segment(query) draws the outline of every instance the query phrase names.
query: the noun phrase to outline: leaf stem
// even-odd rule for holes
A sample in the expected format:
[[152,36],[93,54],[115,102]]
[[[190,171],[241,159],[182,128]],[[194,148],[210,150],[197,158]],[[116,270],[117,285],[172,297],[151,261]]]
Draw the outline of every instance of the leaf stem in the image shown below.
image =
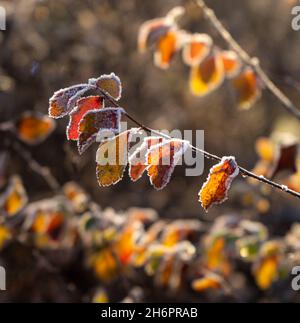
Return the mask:
[[[239,165],[238,166],[241,174],[244,176],[253,178],[258,181],[262,182],[266,184],[282,191],[298,198],[300,198],[300,193],[296,192],[297,191],[292,190],[285,186],[270,180],[261,175],[257,175],[243,167]],[[127,112],[125,112],[126,117],[148,133],[157,135],[163,137],[167,139],[173,139],[168,135],[147,127],[137,120]],[[222,158],[214,154],[212,154],[206,151],[194,146],[190,142],[190,146],[194,151],[202,153],[206,158],[211,159],[218,161],[221,161]],[[111,103],[115,107],[120,107],[119,103],[110,95],[106,92],[100,89],[99,90],[106,100]]]

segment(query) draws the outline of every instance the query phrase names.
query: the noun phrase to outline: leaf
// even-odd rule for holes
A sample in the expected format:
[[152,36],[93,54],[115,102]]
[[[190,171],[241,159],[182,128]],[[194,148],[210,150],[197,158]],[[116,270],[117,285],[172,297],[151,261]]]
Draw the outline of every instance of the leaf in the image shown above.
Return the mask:
[[156,50],[154,54],[154,64],[158,67],[162,69],[166,69],[169,68],[171,61],[175,54],[179,49],[181,45],[180,38],[180,34],[175,30],[170,30],[164,36],[160,37],[158,41],[156,46]]
[[17,214],[24,208],[28,201],[27,195],[25,189],[21,180],[20,177],[15,175],[11,178],[8,186],[5,192],[1,195],[0,200],[0,208],[3,209],[4,213],[8,216],[14,216]]
[[184,45],[182,54],[184,63],[190,66],[196,66],[200,64],[210,52],[213,43],[212,39],[209,35],[205,34],[193,34],[188,37],[187,40]]
[[269,138],[265,137],[261,137],[256,140],[255,147],[256,151],[260,158],[268,162],[272,162],[274,160],[275,156],[275,146],[274,144]]
[[109,186],[115,184],[121,180],[126,167],[128,162],[128,154],[130,129],[107,141],[100,144],[96,154],[96,161],[97,165],[96,170],[97,179],[100,186]]
[[8,241],[11,240],[12,236],[11,230],[6,226],[2,224],[0,224],[0,250],[3,249],[3,248]]
[[94,85],[86,84],[79,84],[73,86],[56,91],[49,101],[49,116],[53,118],[61,118],[70,113],[76,105],[77,102],[83,94],[90,90],[95,89]]
[[90,85],[98,87],[106,93],[107,93],[116,100],[120,100],[122,92],[122,88],[121,81],[119,77],[113,73],[110,74],[105,74],[96,79],[90,79],[89,82]]
[[139,30],[138,39],[138,50],[142,53],[143,53],[147,50],[146,49],[152,46],[158,42],[158,40],[168,32],[172,26],[165,18],[156,18],[158,19],[149,20],[142,24]]
[[274,162],[273,166],[270,172],[270,178],[272,178],[282,171],[286,170],[291,172],[294,173],[297,171],[296,162],[298,151],[298,143],[292,143],[294,144],[285,145],[281,145],[277,152]]
[[95,142],[97,137],[106,132],[113,133],[118,133],[120,130],[120,123],[121,117],[124,112],[123,108],[104,108],[104,109],[88,111],[83,117],[79,125],[79,138],[77,144],[79,153],[82,154],[91,144]]
[[147,163],[146,156],[147,151],[154,145],[155,145],[163,141],[163,137],[155,137],[151,136],[153,137],[146,137],[143,142],[133,153],[129,158],[129,175],[132,181],[137,181],[142,176],[148,165]]
[[45,210],[38,210],[34,217],[31,228],[32,231],[39,234],[52,234],[60,228],[64,222],[64,215],[63,213],[59,211]]
[[216,275],[209,275],[202,278],[199,278],[192,281],[192,289],[198,292],[202,292],[211,289],[221,289],[222,287],[222,278]]
[[141,26],[139,30],[138,37],[138,50],[143,53],[150,47],[157,44],[160,38],[165,36],[171,29],[176,29],[177,25],[176,24],[176,19],[182,15],[185,11],[184,7],[177,6],[170,10],[165,17],[153,19],[145,22]]
[[148,165],[147,172],[150,179],[150,183],[158,190],[163,189],[167,185],[170,180],[172,174],[176,165],[182,156],[190,145],[188,141],[181,140],[177,139],[172,139],[170,140],[164,140],[162,143],[152,146],[147,153],[146,157]]
[[221,55],[222,57],[225,73],[227,78],[231,78],[235,77],[240,73],[242,65],[240,60],[238,56],[234,51],[228,51],[222,51]]
[[79,132],[78,130],[80,121],[85,114],[86,113],[91,110],[95,110],[103,108],[103,98],[99,96],[88,96],[90,97],[85,97],[80,99],[77,101],[77,105],[74,110],[70,113],[70,118],[69,123],[67,129],[67,136],[68,140],[78,140],[79,136]]
[[88,208],[90,200],[90,198],[87,194],[77,183],[73,182],[67,182],[63,187],[63,192],[67,199],[70,203],[72,207],[72,208],[75,212],[80,213],[86,211]]
[[108,282],[115,278],[119,272],[119,268],[116,256],[111,248],[107,247],[92,255],[90,259],[90,263],[97,276],[98,277],[102,280],[106,282]]
[[219,87],[223,82],[225,75],[224,66],[221,54],[216,50],[214,50],[213,53],[208,56],[197,66],[192,67],[190,73],[190,89],[192,94],[202,97],[210,93]]
[[27,144],[31,145],[35,145],[40,143],[46,139],[54,130],[56,125],[54,120],[40,113],[28,111],[21,116],[16,123],[15,128],[16,133],[19,139]]
[[265,290],[269,288],[273,282],[277,280],[278,276],[278,259],[276,256],[272,256],[264,259],[257,265],[254,271],[255,279],[258,286],[263,290]]
[[214,204],[219,204],[223,202],[227,199],[227,194],[231,184],[233,180],[239,173],[239,169],[234,157],[230,156],[231,157],[223,157],[221,162],[211,168],[207,181],[203,185],[199,193],[199,200],[202,206],[206,211]]
[[239,108],[244,109],[248,109],[252,107],[254,103],[258,100],[261,95],[261,87],[259,83],[258,78],[255,72],[250,68],[246,68],[242,73],[232,80],[233,86],[237,94]]

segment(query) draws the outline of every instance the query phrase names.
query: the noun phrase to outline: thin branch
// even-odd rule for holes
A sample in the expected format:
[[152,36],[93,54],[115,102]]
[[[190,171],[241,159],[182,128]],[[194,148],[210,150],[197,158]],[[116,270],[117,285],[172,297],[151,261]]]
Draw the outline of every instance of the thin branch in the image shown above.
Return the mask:
[[300,120],[300,111],[294,104],[275,84],[267,75],[261,67],[260,64],[259,59],[255,57],[251,57],[238,43],[231,35],[214,13],[214,11],[207,6],[203,0],[194,0],[197,5],[203,10],[204,15],[212,24],[219,34],[225,41],[229,46],[239,57],[243,62],[253,68],[263,84],[278,100],[285,109],[290,113]]
[[34,172],[38,174],[45,180],[48,185],[53,191],[57,191],[60,189],[60,185],[56,178],[53,176],[49,168],[41,165],[31,156],[30,152],[24,149],[19,143],[15,141],[15,142],[12,143],[12,147],[15,151],[18,154],[26,161],[28,165]]
[[[243,167],[238,165],[241,175],[245,177],[249,177],[253,178],[258,181],[262,182],[266,184],[282,191],[298,198],[300,198],[300,193],[290,189],[284,185],[275,182],[268,179],[261,175],[257,175]],[[159,132],[144,125],[138,121],[132,116],[126,112],[125,113],[126,117],[136,124],[138,126],[145,131],[150,134],[154,134],[168,139],[173,139],[166,134]],[[190,142],[190,146],[194,151],[202,153],[206,158],[215,160],[220,162],[222,158],[214,154],[212,154],[206,151],[194,146]],[[115,107],[120,107],[119,103],[111,96],[106,92],[100,89],[99,90],[100,92],[108,102],[109,102]]]

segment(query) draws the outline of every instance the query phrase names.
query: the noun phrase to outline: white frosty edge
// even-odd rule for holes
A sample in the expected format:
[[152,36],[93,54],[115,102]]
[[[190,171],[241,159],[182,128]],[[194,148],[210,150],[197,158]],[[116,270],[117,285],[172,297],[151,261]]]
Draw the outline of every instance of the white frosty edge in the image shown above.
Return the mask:
[[166,182],[163,186],[159,187],[156,187],[152,180],[152,179],[149,174],[149,169],[151,166],[150,164],[147,168],[147,173],[151,184],[156,190],[160,190],[164,188],[169,182],[175,168],[175,167],[179,160],[181,156],[185,153],[187,149],[190,145],[189,141],[174,138],[172,139],[167,139],[163,140],[163,142],[152,146],[148,151],[146,155],[146,160],[148,160],[149,154],[154,150],[161,147],[162,146],[171,142],[177,141],[178,142],[182,142],[182,145],[180,149],[176,152],[175,151],[174,157],[172,161],[170,161],[171,165],[169,165],[169,171],[167,174]]
[[[218,164],[216,164],[210,168],[210,171],[206,181],[203,184],[198,194],[198,196],[200,199],[201,205],[207,214],[209,208],[215,204],[220,204],[227,200],[228,198],[228,194],[227,194],[230,188],[231,184],[233,180],[239,173],[239,169],[238,165],[235,160],[235,157],[233,156],[223,156],[221,160]],[[222,200],[213,202],[206,210],[203,205],[200,197],[202,189],[204,188],[209,181],[210,179],[211,174],[213,174],[214,168],[222,165],[226,160],[232,160],[234,163],[236,168],[233,174],[229,175],[225,182],[225,184],[226,190],[224,198]]]

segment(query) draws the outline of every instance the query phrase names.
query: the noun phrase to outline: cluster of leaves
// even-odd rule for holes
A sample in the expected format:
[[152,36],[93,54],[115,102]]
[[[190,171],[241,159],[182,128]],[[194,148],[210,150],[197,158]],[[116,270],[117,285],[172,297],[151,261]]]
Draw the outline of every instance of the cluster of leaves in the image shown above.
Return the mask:
[[249,109],[261,95],[262,84],[254,70],[249,66],[245,66],[235,52],[230,50],[222,50],[214,44],[212,39],[208,34],[198,33],[192,34],[180,28],[177,21],[180,16],[184,14],[185,10],[181,7],[174,7],[165,17],[153,19],[144,23],[140,28],[138,39],[138,49],[143,53],[148,49],[154,47],[154,62],[156,66],[162,69],[168,69],[172,60],[179,51],[182,50],[182,57],[185,64],[190,67],[190,72],[189,85],[192,94],[201,97],[207,95],[221,86],[225,79],[229,79],[231,83],[232,87],[235,91],[239,107],[243,109]]
[[[131,288],[139,282],[138,277],[152,277],[152,284],[171,292],[177,291],[195,293],[201,293],[203,299],[211,293],[216,297],[236,297],[246,285],[252,283],[246,280],[246,274],[240,286],[234,286],[235,275],[241,268],[253,276],[259,289],[266,290],[283,281],[294,264],[292,260],[300,257],[299,240],[300,225],[295,224],[283,239],[270,239],[267,228],[261,223],[230,215],[218,217],[211,227],[199,220],[161,220],[153,209],[132,208],[125,212],[117,212],[110,208],[102,210],[99,205],[95,204],[80,186],[72,181],[64,185],[60,194],[51,198],[28,203],[26,199],[16,212],[17,198],[12,199],[10,213],[1,216],[0,233],[0,249],[3,251],[16,241],[33,247],[43,253],[64,251],[65,255],[73,253],[79,248],[84,254],[83,264],[86,269],[92,270],[98,281],[97,288],[92,301],[105,302],[110,300],[109,294],[105,291],[115,284],[118,279],[126,279]],[[20,180],[15,180],[14,185],[19,186],[18,191],[24,195],[24,188]],[[65,262],[69,259],[66,255]]]
[[278,137],[277,139],[275,135],[274,138],[261,137],[256,140],[256,151],[259,157],[259,158],[253,170],[254,173],[261,176],[265,176],[271,178],[279,177],[284,188],[289,188],[300,193],[300,183],[299,144],[297,139],[293,135],[286,133]]
[[[118,183],[122,178],[127,165],[129,162],[129,174],[132,181],[137,181],[146,171],[154,188],[158,190],[163,189],[169,182],[175,167],[187,150],[192,148],[188,141],[160,136],[150,136],[144,133],[141,128],[133,128],[121,132],[121,117],[126,114],[124,109],[115,104],[121,97],[121,81],[113,72],[110,75],[103,75],[98,78],[91,79],[85,84],[76,85],[56,91],[50,99],[49,116],[53,118],[59,118],[69,115],[70,120],[67,129],[67,139],[77,141],[78,150],[81,155],[95,141],[101,141],[96,154],[96,174],[99,185],[103,187]],[[223,157],[221,161],[210,170],[209,176],[199,193],[199,200],[206,211],[212,204],[221,203],[225,200],[232,181],[239,173],[239,169],[234,157]],[[139,145],[133,145],[135,135],[143,137]],[[89,91],[100,92],[100,95],[83,96]],[[105,105],[112,102],[115,107]]]

